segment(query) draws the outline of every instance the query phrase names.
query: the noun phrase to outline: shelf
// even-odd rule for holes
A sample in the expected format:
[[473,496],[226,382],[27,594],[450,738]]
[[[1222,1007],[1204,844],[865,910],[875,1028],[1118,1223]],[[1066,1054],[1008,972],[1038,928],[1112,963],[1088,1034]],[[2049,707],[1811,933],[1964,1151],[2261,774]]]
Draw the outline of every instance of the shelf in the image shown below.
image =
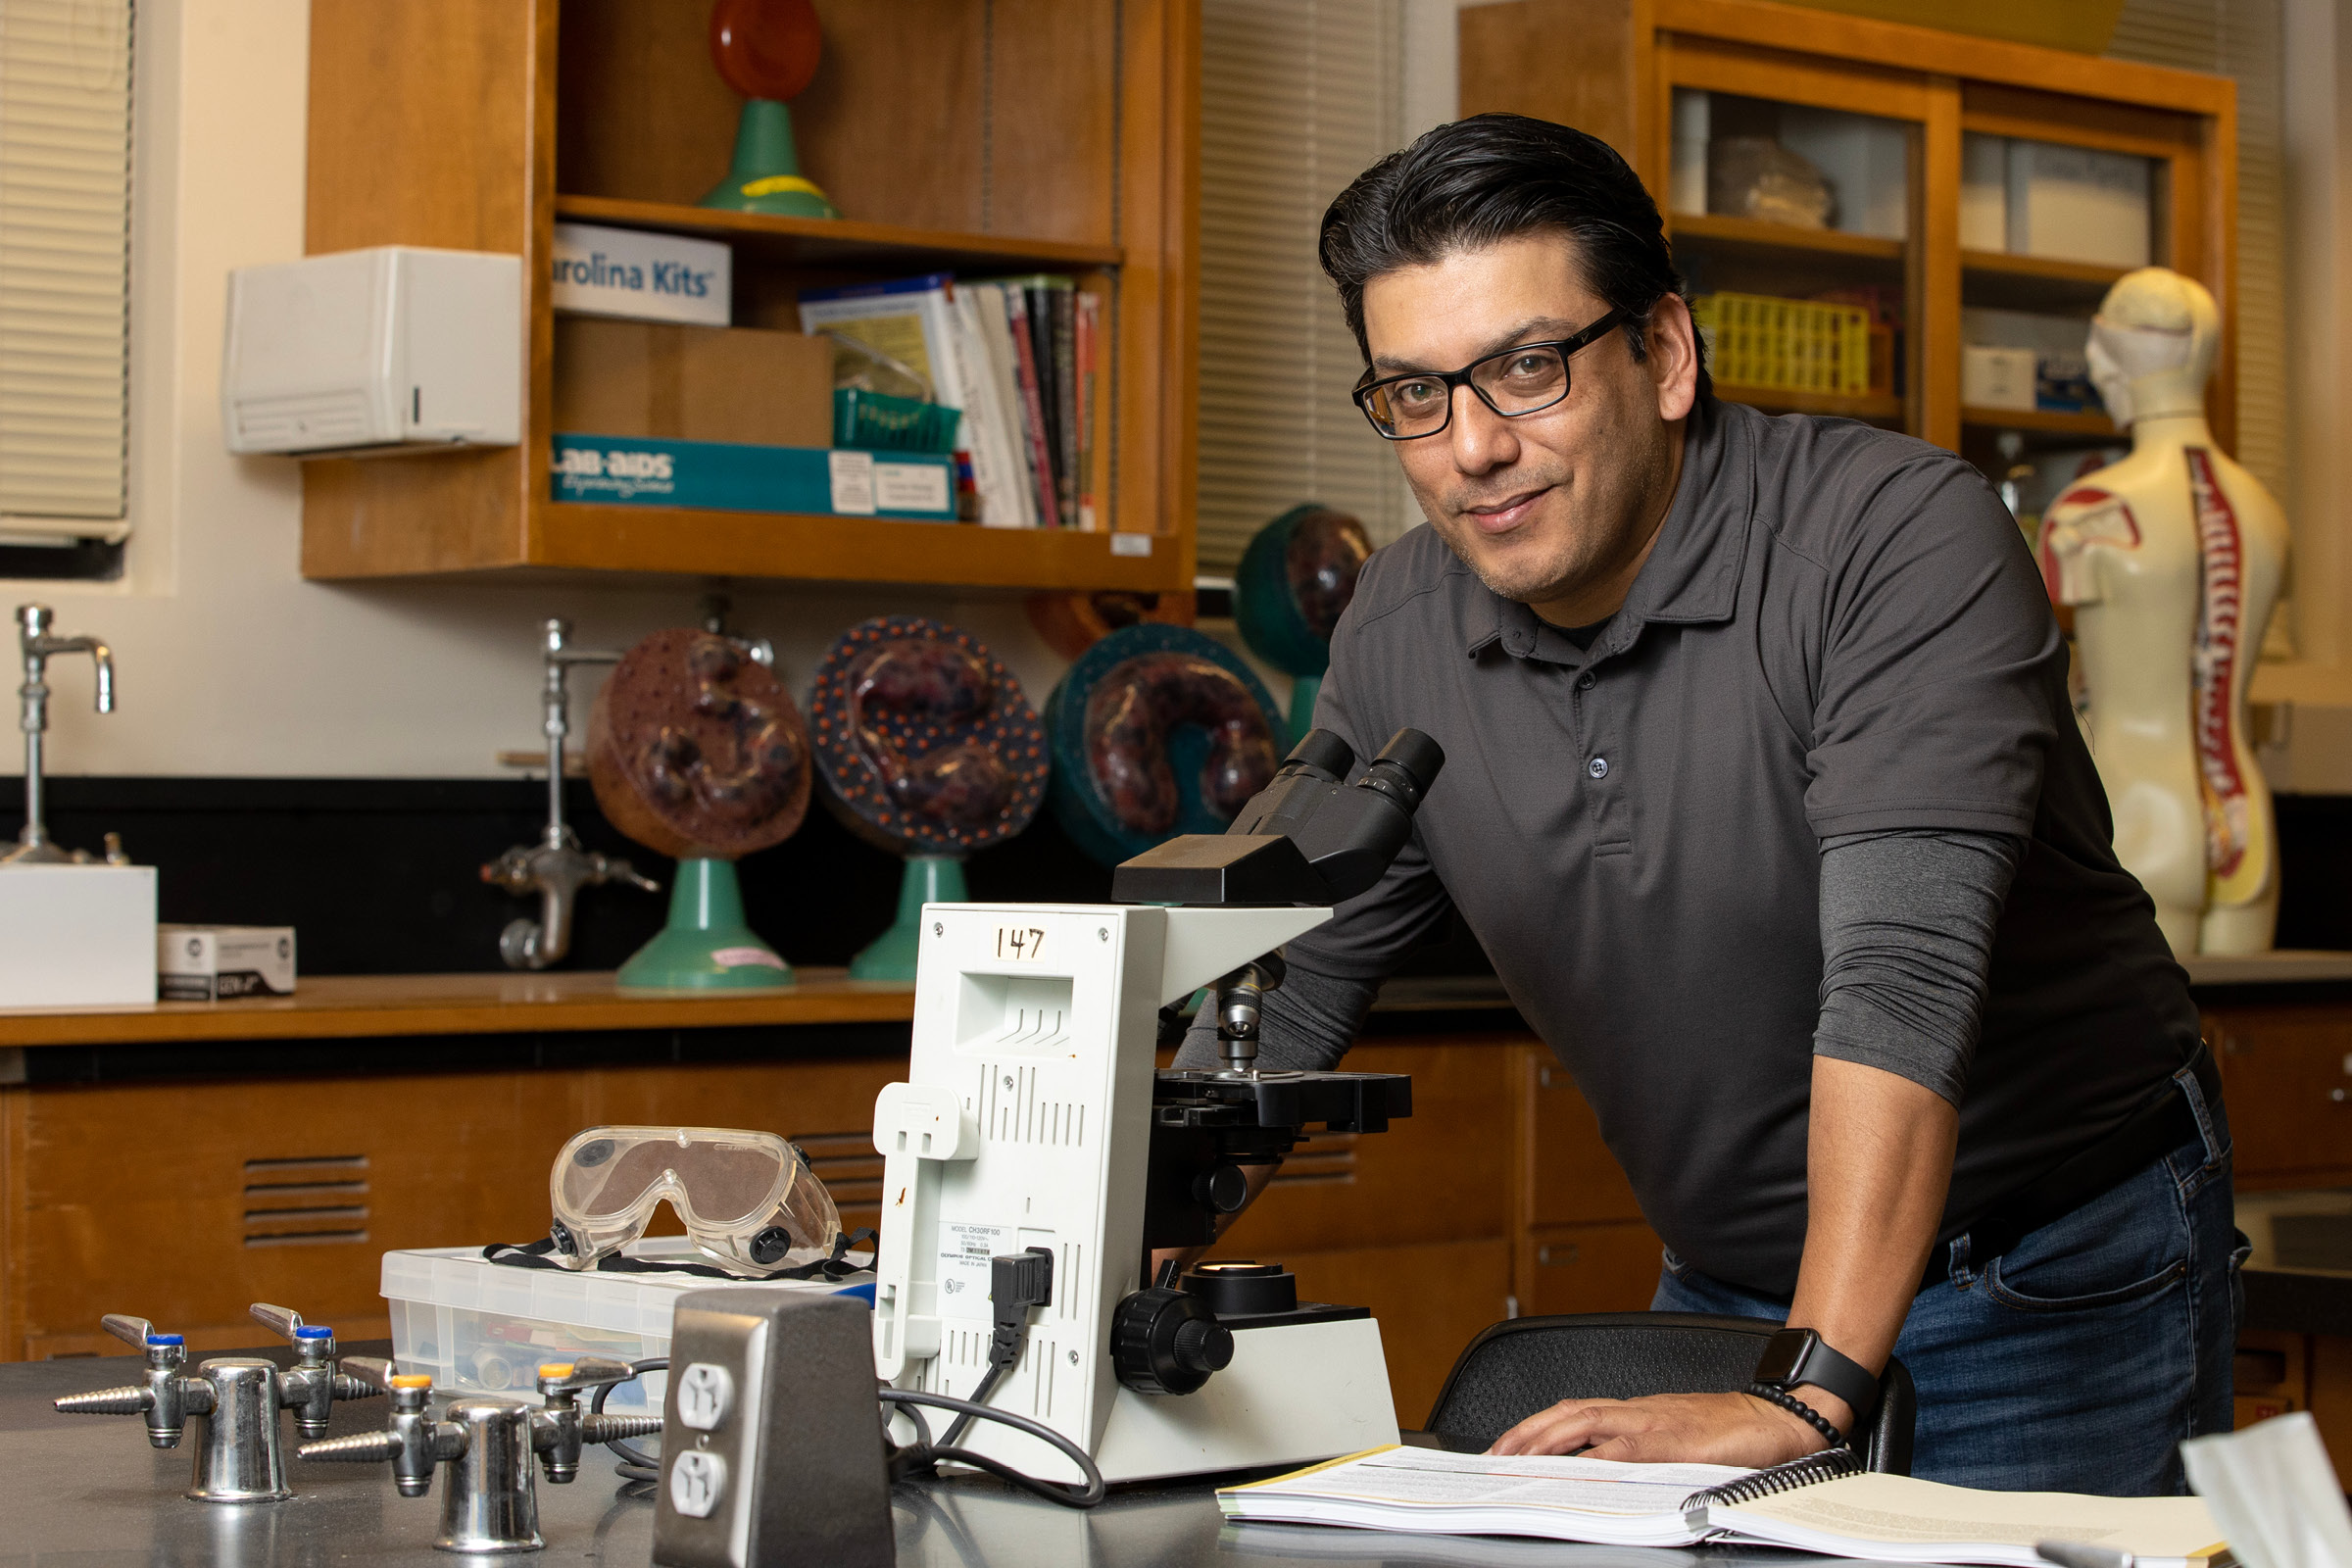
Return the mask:
[[[615,570],[990,589],[1173,591],[1189,586],[1176,538],[1070,530],[982,528],[978,525],[654,507],[547,503],[540,511],[539,544],[528,564]],[[1113,555],[1112,540],[1149,539],[1150,555]]]
[[1904,242],[1827,229],[1810,229],[1733,217],[1677,213],[1668,217],[1670,238],[1675,242],[1699,241],[1708,247],[1785,253],[1793,251],[1851,257],[1900,265],[1906,250]]
[[2018,410],[1967,406],[1962,411],[1963,424],[2001,429],[2013,429],[2109,439],[2117,438],[2118,432],[2112,420],[2105,413],[2079,413],[2039,410]]
[[1854,396],[1738,385],[1718,380],[1713,389],[1720,400],[1747,405],[1771,413],[1792,413],[1844,417],[1873,422],[1902,419],[1905,412],[1904,399],[1889,395]]
[[803,967],[794,985],[757,992],[631,993],[617,990],[612,973],[589,971],[437,975],[303,977],[292,997],[100,1007],[0,1010],[0,1047],[109,1044],[226,1042],[627,1029],[658,1029],[906,1021],[912,1016],[912,987],[907,983],[852,981],[844,970]]
[[730,242],[772,260],[821,265],[880,264],[914,272],[930,270],[1003,270],[1028,265],[1056,269],[1117,267],[1125,260],[1121,247],[1012,236],[914,228],[879,222],[760,215],[657,202],[574,195],[556,196],[557,219],[658,230]]
[[2087,312],[2095,310],[2113,284],[2131,270],[2110,266],[2006,253],[1969,250],[1962,253],[1964,304],[1990,308],[2040,311]]

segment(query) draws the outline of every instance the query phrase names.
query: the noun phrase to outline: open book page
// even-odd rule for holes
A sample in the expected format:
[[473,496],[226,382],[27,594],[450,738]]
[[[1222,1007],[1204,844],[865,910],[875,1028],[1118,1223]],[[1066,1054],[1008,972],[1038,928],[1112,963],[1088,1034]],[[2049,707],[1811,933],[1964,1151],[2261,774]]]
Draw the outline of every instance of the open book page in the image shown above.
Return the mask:
[[1697,1539],[1682,1510],[1690,1494],[1751,1473],[1740,1468],[1693,1464],[1642,1465],[1565,1456],[1499,1456],[1391,1446],[1272,1480],[1220,1491],[1219,1501],[1228,1518],[1334,1524],[1392,1530],[1521,1535],[1608,1544],[1686,1544]]
[[2193,1496],[2120,1498],[2057,1493],[2007,1493],[1953,1487],[1903,1476],[1868,1472],[1807,1487],[1752,1502],[1706,1507],[1706,1523],[1741,1538],[1838,1555],[1924,1563],[1985,1564],[2038,1568],[2034,1543],[2051,1540],[2083,1543],[2132,1554],[2142,1568],[2190,1563],[2222,1554],[2221,1537],[2202,1499]]

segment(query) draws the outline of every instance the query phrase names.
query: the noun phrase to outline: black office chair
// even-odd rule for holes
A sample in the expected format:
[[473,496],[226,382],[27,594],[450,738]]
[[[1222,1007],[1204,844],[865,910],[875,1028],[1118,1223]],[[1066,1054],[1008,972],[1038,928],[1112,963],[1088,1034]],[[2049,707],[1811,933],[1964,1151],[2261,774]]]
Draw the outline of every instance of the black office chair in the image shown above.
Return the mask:
[[[1783,1325],[1768,1320],[1671,1312],[1631,1312],[1525,1317],[1495,1323],[1476,1337],[1450,1371],[1429,1419],[1428,1430],[1449,1451],[1479,1452],[1520,1421],[1567,1397],[1628,1398],[1654,1394],[1744,1391],[1765,1342]],[[1916,1408],[1916,1389],[1901,1362],[1890,1358],[1881,1379],[1882,1396],[1856,1450],[1868,1470],[1909,1474]]]

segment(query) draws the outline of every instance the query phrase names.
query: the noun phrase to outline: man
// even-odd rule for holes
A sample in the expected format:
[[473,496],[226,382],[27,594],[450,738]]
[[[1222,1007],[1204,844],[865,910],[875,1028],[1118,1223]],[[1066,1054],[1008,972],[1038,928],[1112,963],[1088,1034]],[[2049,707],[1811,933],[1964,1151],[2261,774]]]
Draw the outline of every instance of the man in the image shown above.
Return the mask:
[[[2065,651],[2019,530],[1975,470],[1945,451],[1867,426],[1718,404],[1654,206],[1621,158],[1589,135],[1515,116],[1484,116],[1439,128],[1365,172],[1325,214],[1320,254],[1368,364],[1357,401],[1396,453],[1429,522],[1372,558],[1337,633],[1316,717],[1367,756],[1402,724],[1432,733],[1449,760],[1385,881],[1288,949],[1289,981],[1267,999],[1260,1058],[1270,1067],[1336,1063],[1393,962],[1458,910],[1523,1013],[1572,1069],[1668,1252],[1654,1306],[1784,1321],[1753,1393],[1562,1402],[1514,1428],[1497,1450],[1769,1465],[1854,1434],[1892,1352],[1919,1388],[1916,1474],[1973,1485],[2135,1494],[2180,1490],[2179,1439],[2230,1424],[2234,1270],[2227,1126],[2191,1004],[2142,891],[2115,860],[2105,799],[2064,695]],[[1187,1065],[1214,1059],[1205,1024],[1186,1042]]]

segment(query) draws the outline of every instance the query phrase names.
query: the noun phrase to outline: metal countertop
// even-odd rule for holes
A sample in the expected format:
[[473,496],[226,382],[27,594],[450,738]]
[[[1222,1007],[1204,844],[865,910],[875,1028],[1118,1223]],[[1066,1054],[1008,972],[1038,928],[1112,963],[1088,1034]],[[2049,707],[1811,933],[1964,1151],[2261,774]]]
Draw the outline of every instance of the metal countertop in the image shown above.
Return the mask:
[[[65,1416],[49,1407],[57,1396],[136,1381],[141,1362],[132,1356],[0,1364],[0,1568],[452,1568],[467,1559],[431,1549],[442,1480],[426,1499],[399,1498],[387,1466],[289,1463],[296,1497],[273,1504],[220,1505],[186,1500],[192,1436],[175,1450],[153,1450],[134,1417]],[[959,1568],[983,1564],[1127,1568],[1311,1564],[1340,1568],[1519,1568],[1547,1563],[1590,1568],[1786,1568],[1821,1561],[1799,1553],[1740,1548],[1622,1548],[1491,1538],[1411,1537],[1308,1526],[1224,1524],[1207,1483],[1126,1487],[1093,1511],[1065,1509],[982,1478],[897,1487],[892,1504],[899,1562],[906,1568]],[[498,1559],[524,1568],[635,1568],[650,1562],[653,1503],[618,1494],[608,1454],[592,1449],[575,1484],[537,1489],[545,1551]],[[373,1399],[336,1405],[333,1434],[380,1429],[384,1405]]]

